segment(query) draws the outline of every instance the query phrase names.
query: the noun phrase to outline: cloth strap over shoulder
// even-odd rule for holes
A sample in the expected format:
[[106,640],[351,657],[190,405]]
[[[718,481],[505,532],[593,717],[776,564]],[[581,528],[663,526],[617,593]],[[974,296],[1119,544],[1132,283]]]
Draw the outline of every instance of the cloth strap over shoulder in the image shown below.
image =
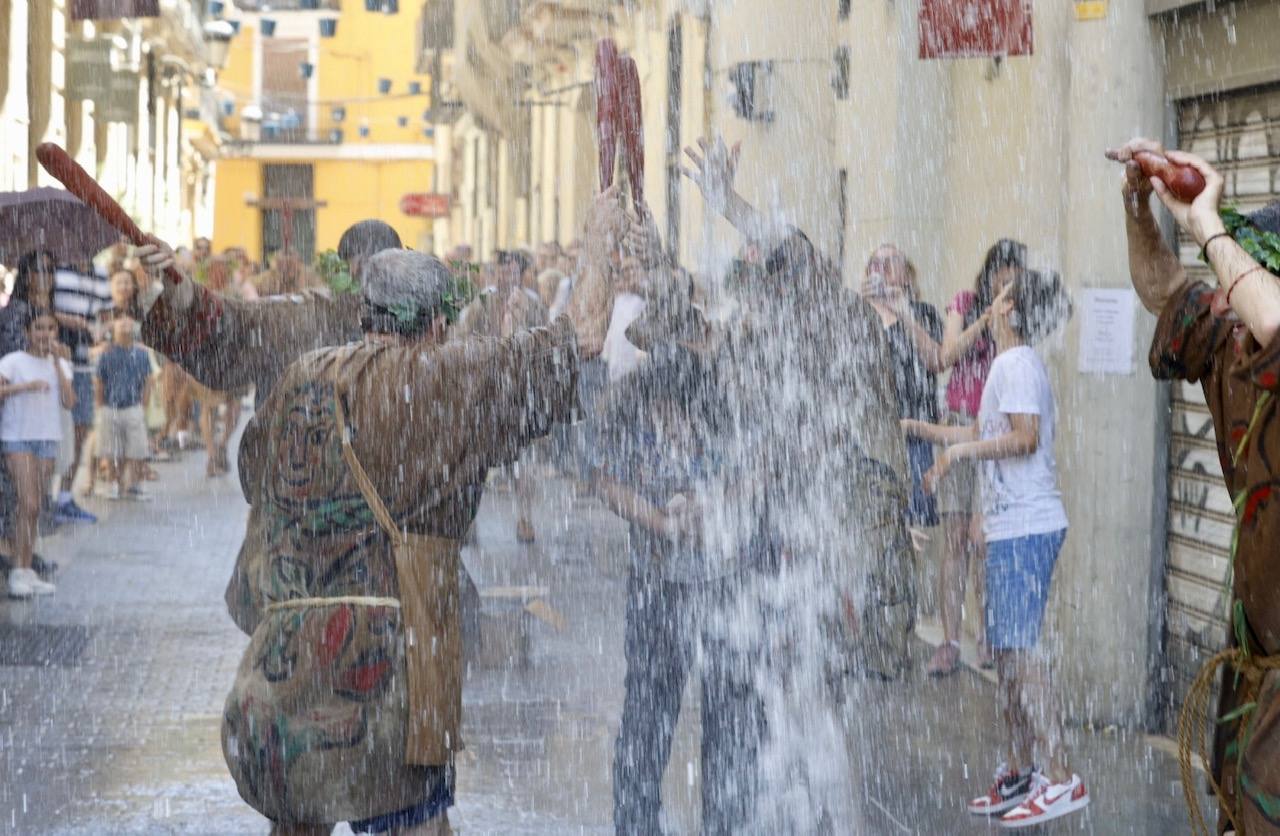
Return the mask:
[[462,663],[459,575],[460,545],[456,540],[411,533],[397,525],[353,448],[339,378],[343,375],[334,372],[335,416],[339,426],[342,455],[360,491],[378,523],[392,541],[403,631],[408,710],[404,762],[412,765],[439,766],[450,763],[454,752],[462,748],[460,735],[461,717]]

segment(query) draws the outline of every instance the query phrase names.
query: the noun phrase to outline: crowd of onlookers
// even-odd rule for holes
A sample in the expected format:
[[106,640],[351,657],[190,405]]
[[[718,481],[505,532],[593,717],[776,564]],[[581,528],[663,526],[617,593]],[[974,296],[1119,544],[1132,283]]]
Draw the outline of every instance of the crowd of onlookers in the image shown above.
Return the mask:
[[[214,392],[140,342],[145,303],[159,288],[123,241],[90,261],[74,263],[45,250],[24,255],[9,273],[0,267],[0,439],[4,454],[0,466],[0,563],[11,598],[53,593],[56,564],[36,553],[36,536],[64,525],[93,525],[98,516],[80,504],[89,497],[138,502],[152,499],[145,486],[161,477],[155,466],[189,450],[205,449],[210,478],[229,472],[229,441],[240,419],[243,392]],[[209,240],[202,237],[176,255],[189,276],[226,296],[247,300],[299,290],[319,280],[296,256],[279,253],[267,269],[250,260],[243,248],[231,247],[216,255]]]

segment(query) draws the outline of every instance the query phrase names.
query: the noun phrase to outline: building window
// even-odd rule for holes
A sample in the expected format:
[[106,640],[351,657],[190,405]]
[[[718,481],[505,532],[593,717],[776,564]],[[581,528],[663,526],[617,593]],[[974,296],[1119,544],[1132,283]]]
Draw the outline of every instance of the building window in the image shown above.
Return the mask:
[[838,100],[845,100],[849,99],[850,73],[850,48],[843,45],[837,48],[834,57],[834,68],[832,84]]

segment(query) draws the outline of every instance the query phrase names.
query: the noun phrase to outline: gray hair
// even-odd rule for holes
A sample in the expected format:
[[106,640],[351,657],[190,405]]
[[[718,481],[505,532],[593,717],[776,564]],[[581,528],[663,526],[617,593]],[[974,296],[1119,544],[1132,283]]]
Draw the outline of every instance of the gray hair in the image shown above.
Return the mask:
[[361,288],[367,314],[372,312],[378,321],[386,318],[380,314],[390,314],[400,321],[399,331],[412,331],[429,326],[432,321],[443,312],[444,301],[452,280],[450,270],[437,258],[428,254],[407,250],[383,250],[371,257],[364,265]]

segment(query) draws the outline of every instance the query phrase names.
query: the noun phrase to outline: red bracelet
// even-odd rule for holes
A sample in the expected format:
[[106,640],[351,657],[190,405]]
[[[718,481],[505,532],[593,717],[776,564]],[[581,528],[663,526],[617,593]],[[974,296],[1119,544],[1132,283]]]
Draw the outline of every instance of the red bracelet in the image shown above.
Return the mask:
[[1231,295],[1239,284],[1246,278],[1259,271],[1267,269],[1261,265],[1257,265],[1241,274],[1232,282],[1227,291],[1226,300],[1228,307],[1231,303]]

